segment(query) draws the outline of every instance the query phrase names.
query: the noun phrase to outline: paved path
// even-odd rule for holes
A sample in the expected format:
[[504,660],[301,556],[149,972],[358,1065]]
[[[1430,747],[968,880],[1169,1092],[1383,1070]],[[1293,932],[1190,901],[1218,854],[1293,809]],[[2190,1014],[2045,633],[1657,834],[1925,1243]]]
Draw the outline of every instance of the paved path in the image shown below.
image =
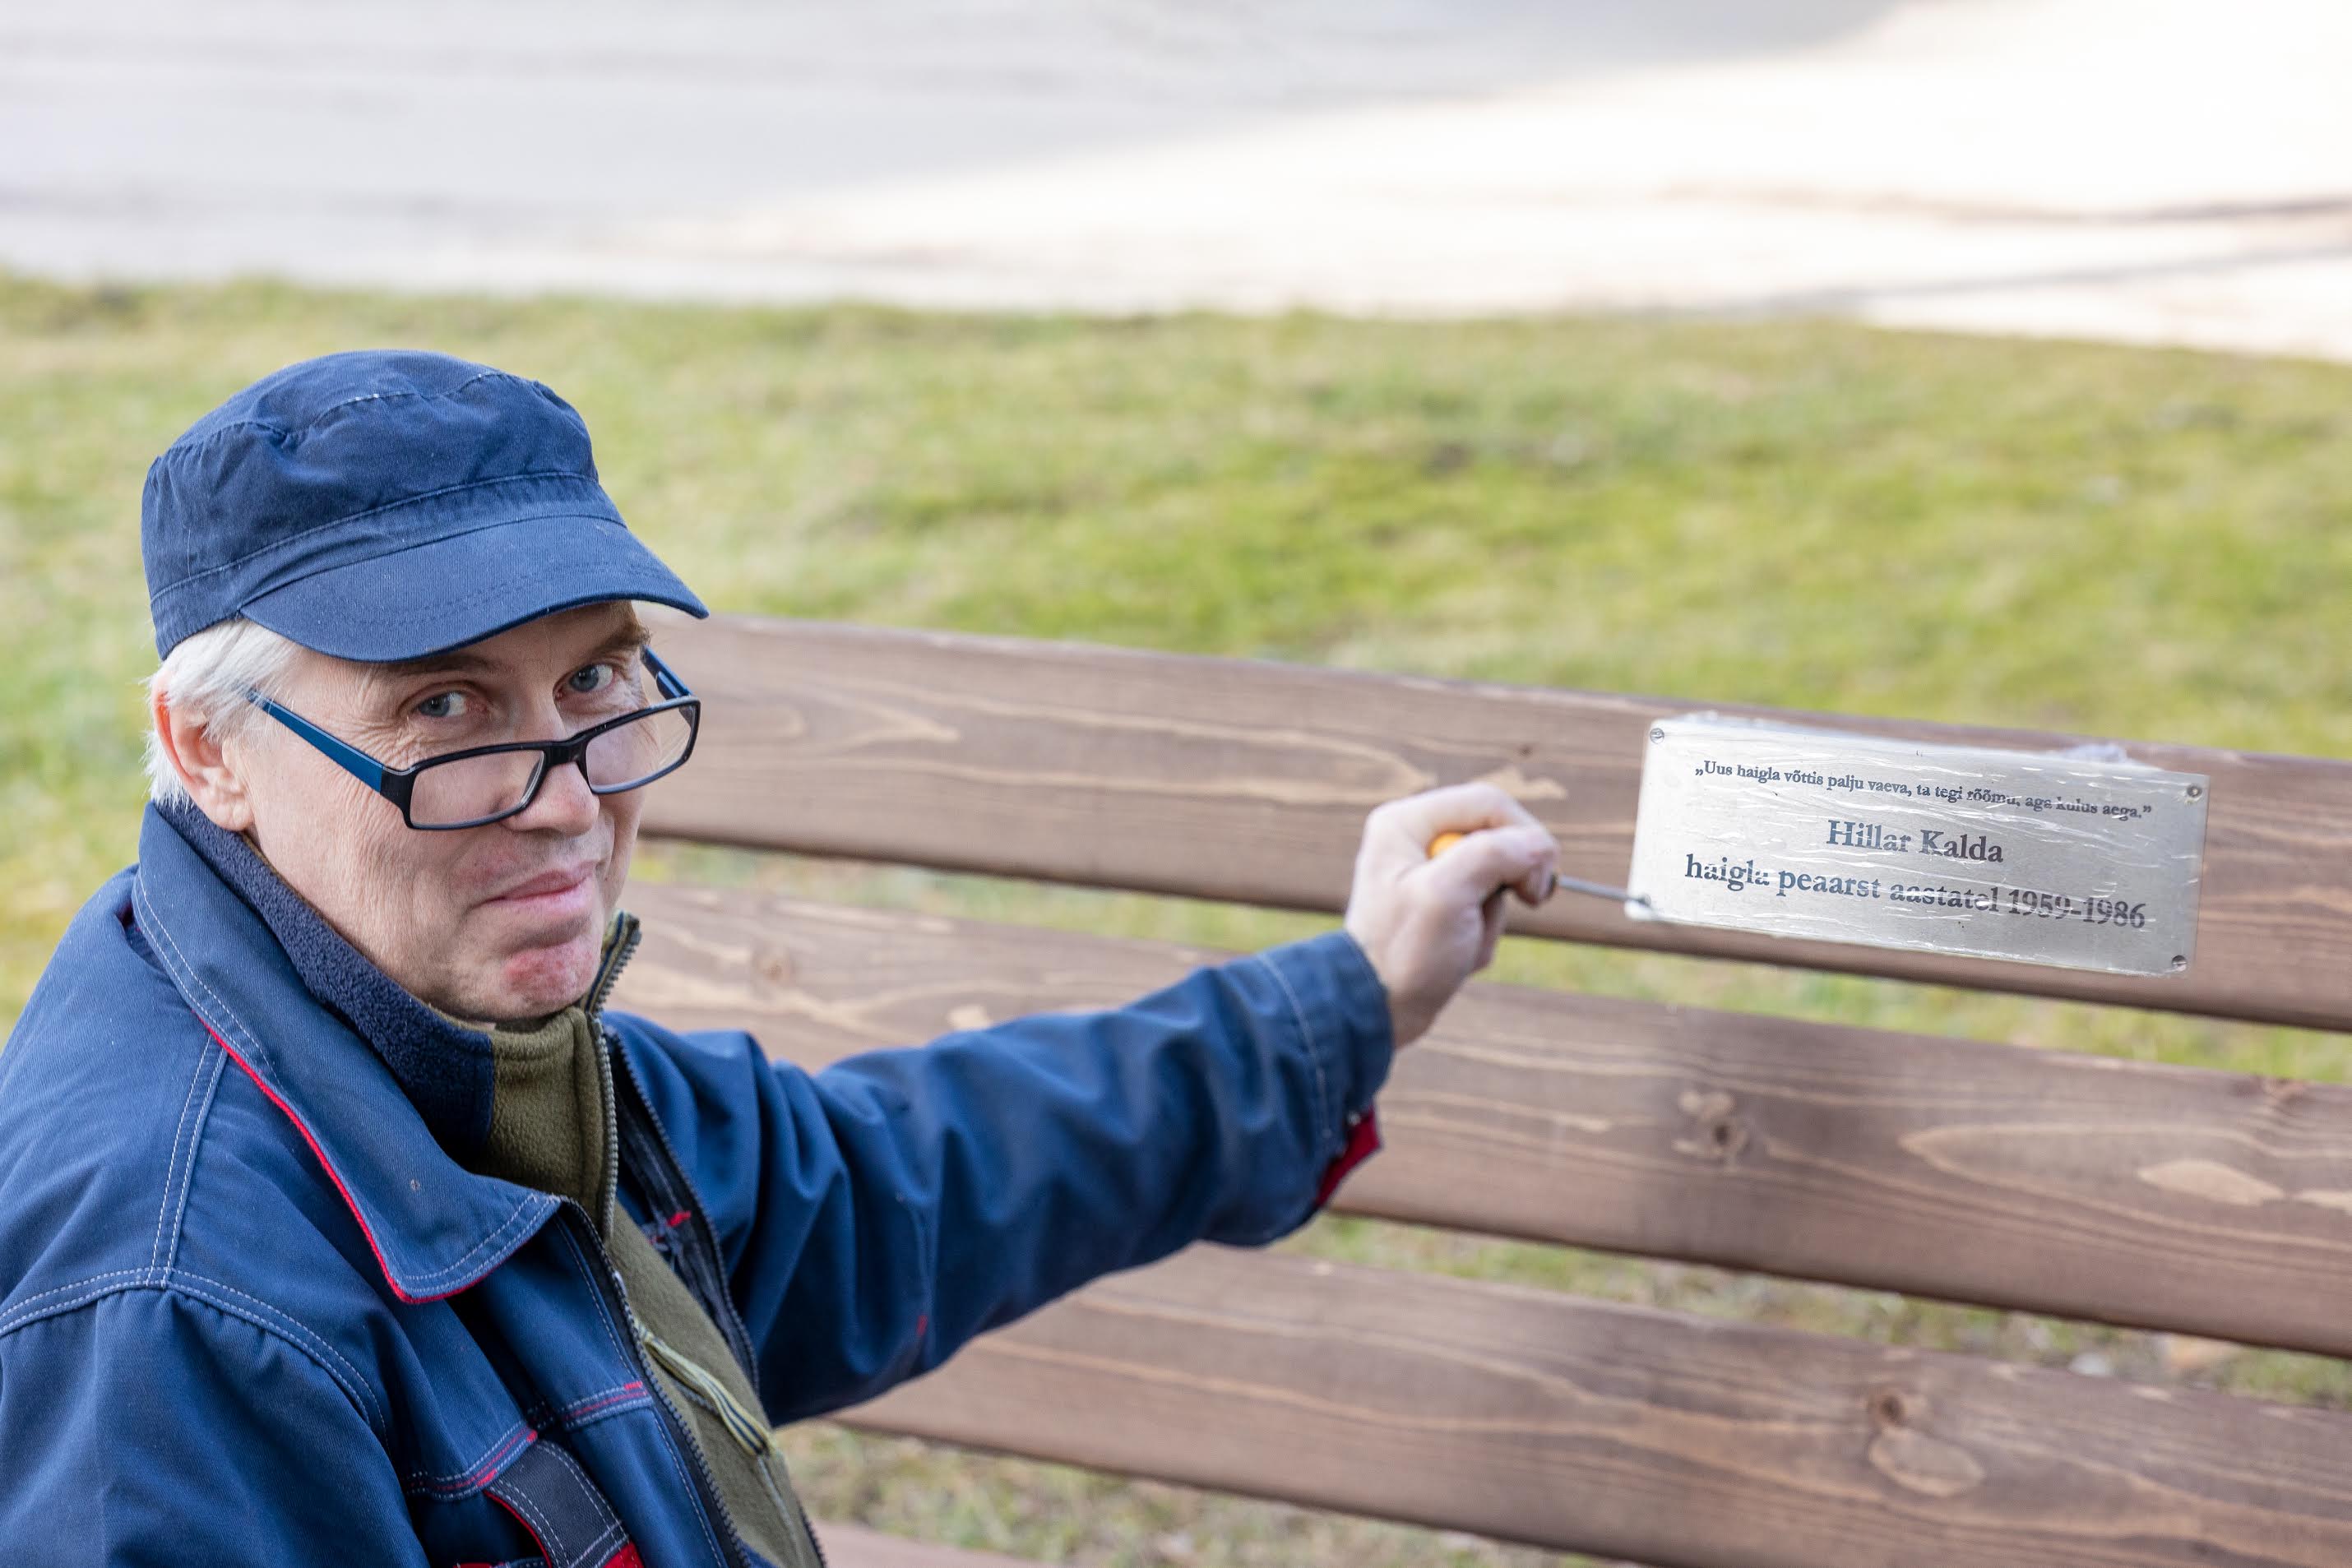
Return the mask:
[[1438,313],[1568,308],[1838,313],[1883,321],[2352,356],[2352,12],[2348,0],[683,0],[658,7],[597,0],[361,5],[303,0],[0,0],[0,265],[65,276],[206,277],[257,270],[315,280],[784,300],[850,296],[926,304],[1126,310],[1192,305]]

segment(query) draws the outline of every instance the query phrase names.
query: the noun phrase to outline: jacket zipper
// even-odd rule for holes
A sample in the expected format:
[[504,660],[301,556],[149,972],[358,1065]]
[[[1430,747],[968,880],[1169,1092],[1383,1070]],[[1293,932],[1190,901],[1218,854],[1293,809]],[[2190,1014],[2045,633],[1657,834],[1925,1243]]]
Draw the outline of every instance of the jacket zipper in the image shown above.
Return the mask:
[[[631,1366],[651,1394],[692,1469],[700,1503],[719,1530],[722,1557],[730,1568],[750,1568],[740,1533],[719,1492],[716,1482],[688,1425],[656,1376],[642,1347],[648,1336],[636,1317],[621,1280],[593,1222],[584,1224],[604,1270],[604,1279],[598,1282],[606,1298],[604,1304],[609,1317],[617,1317],[629,1333]],[[566,1206],[586,1222],[585,1211],[570,1199],[563,1199]]]
[[[706,1211],[658,1121],[650,1112],[644,1091],[615,1032],[603,1023],[602,1011],[621,973],[642,942],[642,922],[623,910],[616,913],[614,934],[588,996],[585,1012],[601,1047],[599,1055],[611,1110],[605,1120],[604,1203],[607,1215],[617,1214],[614,1196],[619,1167],[619,1113],[613,1064],[616,1059],[669,1170],[686,1196],[698,1238],[715,1251]],[[764,1468],[764,1457],[773,1450],[772,1431],[762,1416],[750,1413],[709,1372],[650,1333],[636,1317],[618,1272],[597,1237],[597,1245],[639,1355],[659,1361],[675,1377],[709,1400],[733,1440]],[[741,1552],[740,1538],[688,1423],[646,1367],[646,1382],[683,1437],[702,1490],[730,1546]],[[825,1551],[804,1511],[795,1506],[790,1511],[796,1515],[820,1568],[829,1568]],[[749,1346],[749,1335],[732,1302],[721,1291],[720,1300],[738,1343]],[[756,1383],[756,1372],[748,1365],[743,1370]]]
[[826,1568],[825,1552],[796,1494],[790,1490],[789,1479],[780,1487],[771,1464],[782,1462],[782,1452],[763,1415],[750,1410],[707,1368],[640,1326],[641,1345],[646,1354],[698,1396],[717,1415],[733,1442],[751,1462],[788,1527],[796,1525],[814,1553],[818,1568]]
[[[731,1336],[731,1343],[748,1346],[751,1339],[731,1298],[725,1291],[723,1270],[719,1266],[716,1241],[708,1220],[707,1210],[656,1117],[652,1114],[640,1078],[614,1030],[601,1029],[608,1061],[618,1063],[615,1078],[632,1097],[640,1123],[653,1134],[646,1158],[658,1158],[665,1168],[659,1175],[675,1185],[689,1215],[689,1222],[677,1236],[679,1247],[701,1255],[716,1281],[717,1301],[706,1304],[725,1338]],[[760,1412],[746,1413],[714,1380],[712,1402],[731,1431],[755,1426],[764,1440],[771,1432]],[[784,1511],[796,1518],[820,1568],[827,1568],[828,1559],[823,1541],[795,1497]],[[693,1361],[671,1351],[680,1364],[694,1369],[696,1376],[680,1375],[680,1381],[695,1387],[710,1375]],[[747,1360],[741,1369],[756,1388],[758,1379],[755,1368]],[[617,1112],[610,1120],[610,1135],[617,1141],[620,1116]],[[646,1354],[657,1354],[647,1344]]]
[[[743,1373],[756,1388],[760,1379],[749,1333],[724,1286],[725,1276],[707,1210],[658,1119],[653,1114],[641,1081],[614,1032],[604,1030],[610,1058],[618,1063],[617,1080],[633,1095],[633,1104],[666,1168],[662,1174],[676,1184],[689,1217],[686,1236],[678,1242],[702,1253],[710,1269],[718,1301],[705,1303],[731,1345],[744,1348]],[[614,1118],[613,1135],[617,1139],[618,1115]]]
[[[647,1333],[639,1322],[594,1219],[581,1210],[604,1272],[608,1315],[615,1304],[629,1335],[634,1369],[653,1396],[694,1473],[700,1501],[720,1533],[722,1555],[731,1568],[748,1568],[749,1557],[689,1423],[676,1407],[646,1360]],[[619,1158],[618,1111],[613,1072],[614,1038],[602,1023],[602,1009],[620,974],[641,940],[642,929],[635,917],[623,911],[616,915],[614,939],[609,944],[587,998],[584,1010],[598,1048],[599,1064],[606,1093],[603,1191],[599,1195],[605,1217],[617,1219],[615,1200]]]
[[598,972],[586,998],[584,1009],[592,1027],[599,1024],[604,1008],[623,970],[633,956],[642,940],[642,923],[627,911],[618,911],[615,915],[613,937],[603,956]]

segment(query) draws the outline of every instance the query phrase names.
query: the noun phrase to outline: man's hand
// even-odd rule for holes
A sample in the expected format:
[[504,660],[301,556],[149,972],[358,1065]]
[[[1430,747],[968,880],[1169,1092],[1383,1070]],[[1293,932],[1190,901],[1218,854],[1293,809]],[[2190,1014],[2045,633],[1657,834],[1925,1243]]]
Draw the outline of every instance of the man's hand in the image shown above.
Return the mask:
[[[1515,891],[1529,904],[1539,903],[1550,894],[1559,848],[1553,835],[1507,793],[1489,784],[1469,784],[1435,789],[1385,803],[1370,813],[1356,865],[1344,925],[1370,959],[1388,992],[1395,1041],[1401,1047],[1420,1037],[1472,973],[1490,964],[1504,926],[1506,892]],[[1450,831],[1469,836],[1433,860],[1428,854],[1432,841]]]

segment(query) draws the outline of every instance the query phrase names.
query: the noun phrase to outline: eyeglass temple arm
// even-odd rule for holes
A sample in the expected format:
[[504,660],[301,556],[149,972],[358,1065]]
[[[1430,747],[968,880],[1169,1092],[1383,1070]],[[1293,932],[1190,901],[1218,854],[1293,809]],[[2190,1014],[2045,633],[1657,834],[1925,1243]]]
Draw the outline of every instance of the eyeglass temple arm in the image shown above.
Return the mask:
[[642,657],[656,679],[657,689],[665,699],[672,699],[691,695],[689,688],[647,647],[642,651]]
[[247,694],[250,700],[371,789],[382,794],[387,772],[378,762],[331,734],[252,689]]

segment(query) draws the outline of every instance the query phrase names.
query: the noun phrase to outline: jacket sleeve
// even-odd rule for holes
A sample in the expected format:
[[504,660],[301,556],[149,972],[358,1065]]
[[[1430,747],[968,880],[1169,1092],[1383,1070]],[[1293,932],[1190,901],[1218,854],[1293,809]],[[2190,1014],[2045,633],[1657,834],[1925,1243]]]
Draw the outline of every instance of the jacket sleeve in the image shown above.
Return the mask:
[[758,1353],[761,1394],[772,1418],[787,1422],[856,1403],[938,1364],[973,1335],[1022,1315],[1096,1276],[1155,1260],[1197,1239],[1258,1245],[1287,1233],[1315,1213],[1336,1174],[1364,1151],[1371,1099],[1386,1076],[1393,1046],[1386,995],[1360,948],[1341,932],[1206,968],[1120,1009],[1033,1017],[845,1060],[815,1074],[764,1060],[748,1035],[671,1036],[631,1019],[629,1030],[653,1036],[646,1090],[717,1228],[732,1291]]
[[171,1291],[135,1285],[14,1326],[0,1336],[0,1558],[23,1568],[179,1568],[196,1563],[236,1563],[241,1568],[425,1568],[396,1474],[377,1435],[334,1379],[302,1351],[242,1319]]

